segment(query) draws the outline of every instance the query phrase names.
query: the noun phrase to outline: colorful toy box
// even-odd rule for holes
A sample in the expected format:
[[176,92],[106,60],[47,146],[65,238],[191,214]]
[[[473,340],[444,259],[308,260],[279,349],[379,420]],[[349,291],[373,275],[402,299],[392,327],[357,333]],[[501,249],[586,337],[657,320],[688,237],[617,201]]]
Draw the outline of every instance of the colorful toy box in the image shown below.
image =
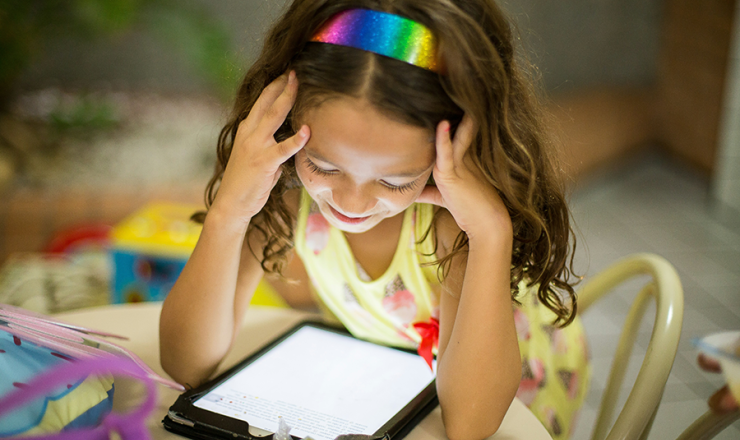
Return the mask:
[[[191,215],[203,207],[195,205],[161,202],[152,202],[114,226],[111,236],[111,254],[113,266],[111,303],[125,303],[147,301],[160,301],[164,299],[174,284],[198,241],[202,226],[189,220]],[[272,290],[268,284],[262,281],[250,304],[277,306],[286,307],[285,302]]]

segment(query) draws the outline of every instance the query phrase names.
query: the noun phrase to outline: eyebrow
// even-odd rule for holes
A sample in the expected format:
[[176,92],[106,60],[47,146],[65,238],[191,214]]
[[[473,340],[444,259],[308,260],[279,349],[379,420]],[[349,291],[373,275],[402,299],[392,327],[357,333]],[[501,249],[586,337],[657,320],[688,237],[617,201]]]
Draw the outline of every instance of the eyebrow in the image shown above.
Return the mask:
[[[418,177],[429,169],[433,165],[432,163],[429,167],[423,168],[392,174],[387,175],[386,177],[398,177],[403,178],[414,177]],[[304,150],[311,160],[315,159],[336,168],[341,168],[325,158],[319,154],[312,152],[305,148]]]

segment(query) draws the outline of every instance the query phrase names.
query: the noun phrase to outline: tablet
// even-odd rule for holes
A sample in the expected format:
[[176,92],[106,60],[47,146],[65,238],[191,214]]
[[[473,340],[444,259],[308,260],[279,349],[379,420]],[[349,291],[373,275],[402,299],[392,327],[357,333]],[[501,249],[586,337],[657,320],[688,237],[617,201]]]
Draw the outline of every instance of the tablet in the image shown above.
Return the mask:
[[196,439],[255,439],[269,437],[276,431],[281,417],[291,428],[290,433],[294,438],[310,437],[316,440],[334,440],[338,435],[359,434],[395,440],[403,437],[438,404],[434,375],[423,359],[414,352],[379,345],[352,337],[347,331],[316,322],[302,322],[212,381],[181,395],[170,409],[163,422],[167,430]]

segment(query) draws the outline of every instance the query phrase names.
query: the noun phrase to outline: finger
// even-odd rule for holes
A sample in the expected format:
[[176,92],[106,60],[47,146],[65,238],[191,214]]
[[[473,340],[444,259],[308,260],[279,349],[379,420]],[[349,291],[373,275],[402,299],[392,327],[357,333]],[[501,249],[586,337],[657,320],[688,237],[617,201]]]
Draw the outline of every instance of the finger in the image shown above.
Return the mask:
[[271,191],[273,187],[274,188],[280,178],[282,174],[282,168],[278,168],[278,170],[275,174],[271,185]]
[[267,110],[258,124],[257,129],[260,133],[263,133],[271,138],[280,126],[283,124],[295,101],[298,86],[295,74],[292,70],[288,77],[288,82],[282,92]]
[[423,203],[432,204],[443,207],[447,208],[444,200],[439,190],[436,186],[432,185],[427,185],[422,191],[415,202],[419,203]]
[[697,358],[697,361],[700,367],[704,370],[717,373],[721,372],[721,368],[719,362],[715,359],[705,355],[704,353],[700,353]]
[[240,124],[240,129],[244,129],[247,133],[251,133],[262,119],[264,115],[273,104],[278,97],[282,94],[288,83],[288,73],[280,76],[272,82],[263,90],[247,116]]
[[452,142],[453,146],[453,151],[455,163],[461,164],[464,156],[472,143],[475,133],[475,124],[471,117],[465,114],[456,131],[455,136]]
[[449,121],[443,121],[438,124],[436,132],[436,161],[435,168],[444,175],[452,172],[454,168],[452,140],[450,138],[450,125]]
[[715,412],[720,414],[738,410],[738,403],[731,394],[727,384],[717,391],[709,398],[708,403],[709,407]]
[[279,166],[305,146],[310,137],[310,130],[307,125],[303,125],[295,135],[276,145],[272,151],[274,154],[274,163]]

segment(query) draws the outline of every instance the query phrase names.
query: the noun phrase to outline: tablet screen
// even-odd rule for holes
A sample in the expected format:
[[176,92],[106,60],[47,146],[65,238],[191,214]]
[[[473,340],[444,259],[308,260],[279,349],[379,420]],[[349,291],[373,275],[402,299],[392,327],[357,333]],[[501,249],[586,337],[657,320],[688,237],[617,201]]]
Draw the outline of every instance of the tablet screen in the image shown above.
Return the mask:
[[300,437],[310,436],[317,440],[331,440],[342,434],[373,434],[431,383],[435,377],[423,359],[418,355],[382,346],[311,326],[304,326],[263,355],[195,401],[194,406],[229,417],[246,421],[250,426],[273,432],[277,430],[279,417],[283,417],[291,429],[290,434]]

